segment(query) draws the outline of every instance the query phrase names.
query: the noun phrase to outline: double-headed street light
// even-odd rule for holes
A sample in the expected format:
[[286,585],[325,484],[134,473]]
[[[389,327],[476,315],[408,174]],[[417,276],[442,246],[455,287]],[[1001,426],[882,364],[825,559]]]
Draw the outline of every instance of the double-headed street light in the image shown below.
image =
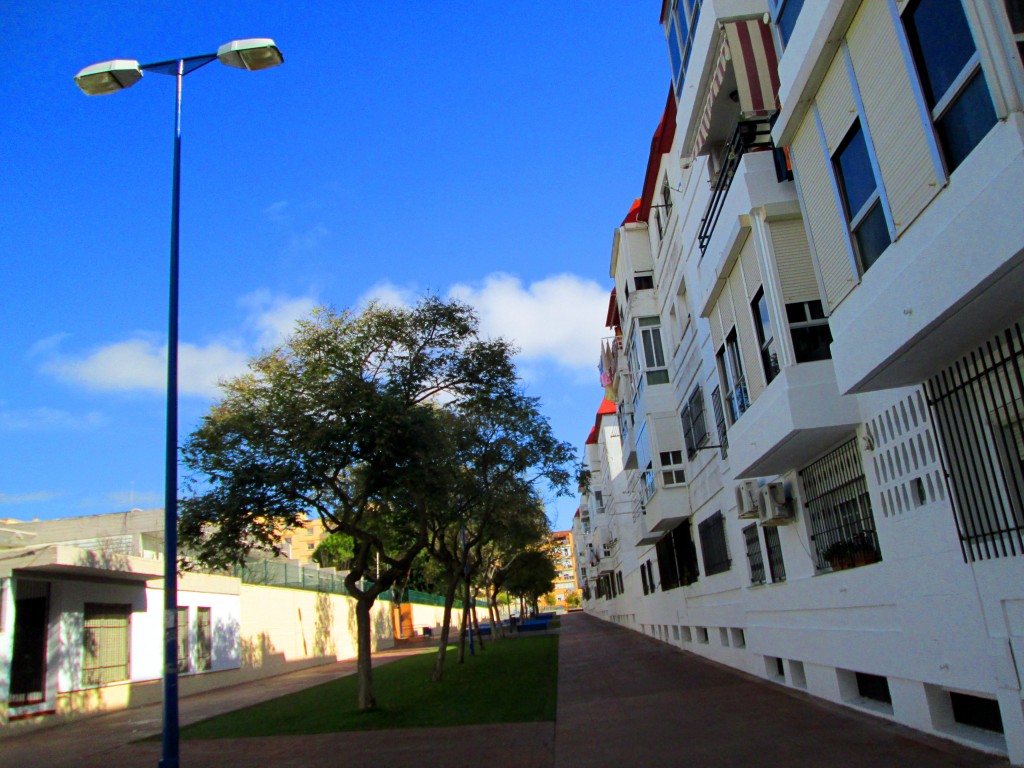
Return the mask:
[[272,39],[257,38],[228,42],[213,53],[140,65],[136,60],[120,59],[99,63],[82,69],[75,78],[76,85],[87,95],[105,95],[130,87],[140,80],[145,71],[177,76],[175,108],[170,256],[165,467],[164,665],[163,680],[163,727],[161,768],[177,768],[179,764],[179,743],[177,653],[177,428],[179,225],[182,77],[215,60],[229,66],[250,70],[266,69],[283,63],[283,56]]

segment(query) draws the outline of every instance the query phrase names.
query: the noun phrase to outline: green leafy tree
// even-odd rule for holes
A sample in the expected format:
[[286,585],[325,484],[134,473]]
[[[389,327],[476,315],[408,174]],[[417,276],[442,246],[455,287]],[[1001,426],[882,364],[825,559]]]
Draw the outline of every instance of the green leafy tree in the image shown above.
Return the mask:
[[522,553],[513,559],[504,569],[504,583],[509,592],[524,599],[536,610],[539,597],[552,590],[557,571],[551,558],[546,552],[539,550],[532,550]]
[[344,570],[350,568],[355,554],[356,545],[355,540],[352,536],[336,532],[328,535],[318,544],[312,555],[312,560],[321,567],[325,568],[330,567],[339,570]]
[[240,562],[254,549],[277,550],[280,532],[318,514],[329,532],[350,536],[354,545],[352,566],[344,582],[356,601],[358,652],[358,707],[365,710],[376,707],[372,684],[370,612],[376,597],[404,577],[427,543],[429,514],[436,504],[443,503],[456,472],[446,412],[466,401],[484,401],[516,392],[510,345],[479,338],[476,314],[464,304],[427,296],[411,309],[372,305],[359,314],[320,309],[301,322],[286,344],[249,362],[249,373],[222,384],[224,394],[183,446],[183,460],[191,475],[190,495],[182,501],[179,533],[182,544],[200,564],[217,567]]

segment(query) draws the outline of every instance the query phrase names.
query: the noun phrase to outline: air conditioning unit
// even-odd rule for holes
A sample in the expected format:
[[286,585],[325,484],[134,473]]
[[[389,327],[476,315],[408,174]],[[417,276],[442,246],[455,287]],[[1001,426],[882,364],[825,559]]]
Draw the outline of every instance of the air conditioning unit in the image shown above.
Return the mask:
[[787,500],[783,482],[771,482],[761,487],[761,500],[760,521],[762,526],[777,526],[786,524],[792,521],[793,517],[792,503]]
[[744,480],[735,487],[736,500],[739,519],[758,519],[760,516],[760,509],[761,505],[760,500],[759,489],[756,481],[752,480]]

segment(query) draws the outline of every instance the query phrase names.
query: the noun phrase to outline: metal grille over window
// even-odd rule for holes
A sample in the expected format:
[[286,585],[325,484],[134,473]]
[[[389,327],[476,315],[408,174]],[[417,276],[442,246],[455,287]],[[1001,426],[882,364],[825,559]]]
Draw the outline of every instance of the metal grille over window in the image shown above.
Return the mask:
[[82,672],[82,684],[86,686],[103,685],[129,679],[129,647],[130,605],[86,603],[84,607]]
[[211,609],[207,607],[199,607],[197,611],[196,634],[196,665],[197,671],[206,671],[212,669],[212,642]]
[[750,578],[752,584],[761,584],[765,582],[765,571],[757,524],[755,523],[744,528],[743,532],[746,548],[748,562],[750,570]]
[[179,607],[177,610],[177,668],[179,673],[186,673],[190,671],[189,631],[188,612],[188,607]]
[[702,390],[698,385],[681,413],[681,418],[688,458],[692,460],[700,446],[705,442],[708,434],[704,418],[704,408]]
[[731,561],[728,550],[723,516],[719,511],[698,524],[699,535],[706,574],[711,575],[727,571],[731,566]]
[[728,452],[728,445],[727,426],[719,387],[716,386],[712,393],[713,410],[719,439],[721,457],[726,459]]
[[856,437],[818,460],[800,472],[811,535],[817,555],[817,567],[822,570],[827,569],[838,570],[870,564],[881,560],[870,498]]
[[1024,554],[1024,393],[1024,334],[1020,321],[927,382],[928,399],[943,449],[943,461],[956,513],[956,521],[965,559],[976,561]]
[[783,559],[779,532],[777,528],[768,526],[763,528],[765,543],[767,551],[770,576],[773,583],[782,582],[786,580],[786,573]]

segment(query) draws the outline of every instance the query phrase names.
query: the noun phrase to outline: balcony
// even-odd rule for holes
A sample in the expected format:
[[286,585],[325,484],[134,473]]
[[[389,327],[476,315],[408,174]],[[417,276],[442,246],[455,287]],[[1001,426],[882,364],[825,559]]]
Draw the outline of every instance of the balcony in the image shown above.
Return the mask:
[[663,486],[660,474],[657,481],[659,490],[644,504],[644,511],[637,528],[638,539],[635,545],[640,546],[654,544],[663,537],[665,533],[672,529],[692,515],[688,487],[684,485],[674,486]]
[[824,360],[785,367],[739,420],[729,430],[730,461],[737,479],[777,475],[805,464],[846,436],[863,420],[856,396],[839,394],[832,360]]
[[779,183],[772,152],[751,152],[742,157],[735,172],[729,193],[722,203],[716,228],[707,241],[706,253],[699,265],[701,300],[699,304],[701,316],[708,317],[715,301],[725,286],[751,228],[750,215],[753,210],[764,207],[770,209],[793,208],[796,203],[796,192],[793,183]]

